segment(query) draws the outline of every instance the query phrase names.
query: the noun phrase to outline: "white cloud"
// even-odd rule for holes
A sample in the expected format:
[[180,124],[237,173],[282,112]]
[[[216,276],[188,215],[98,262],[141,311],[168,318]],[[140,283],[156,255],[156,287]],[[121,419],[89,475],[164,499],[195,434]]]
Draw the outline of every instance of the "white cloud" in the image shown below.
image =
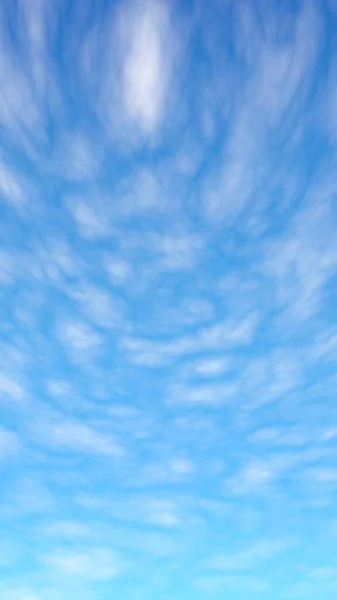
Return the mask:
[[336,192],[336,186],[329,181],[324,183],[316,181],[312,186],[303,205],[291,218],[284,233],[276,237],[268,246],[263,248],[264,259],[262,265],[262,272],[269,277],[275,291],[275,301],[283,311],[283,318],[294,321],[304,321],[313,316],[320,307],[323,297],[324,287],[335,274],[337,265],[336,241],[335,237],[336,217],[335,209],[332,200]]
[[[183,523],[183,516],[181,507],[177,499],[171,497],[143,494],[138,495],[134,493],[131,495],[111,498],[106,500],[105,505],[100,498],[84,498],[84,502],[86,506],[90,506],[97,507],[101,506],[108,509],[120,523],[135,523],[145,525],[150,525],[165,529],[175,528],[179,526]],[[80,502],[83,506],[83,497]]]
[[83,578],[94,581],[107,581],[116,577],[124,571],[126,564],[119,554],[109,548],[96,547],[88,548],[87,547],[73,550],[60,549],[46,557],[45,562],[51,567],[67,575]]
[[220,375],[224,373],[228,370],[229,366],[229,360],[226,358],[206,358],[208,359],[201,360],[191,365],[191,372],[198,376],[205,377],[215,377]]
[[17,453],[20,448],[20,444],[18,436],[14,433],[7,430],[1,427],[0,428],[0,461]]
[[89,201],[81,198],[70,198],[67,202],[67,206],[74,219],[77,226],[78,226],[82,236],[90,240],[94,240],[106,237],[111,231],[109,221],[107,217],[102,210],[98,210],[98,206],[95,207],[96,196]]
[[225,382],[210,384],[174,384],[168,389],[167,401],[169,405],[197,407],[209,406],[220,407],[229,403],[236,395],[238,391],[238,387],[234,381],[228,381],[230,382]]
[[101,432],[90,426],[89,424],[80,422],[75,420],[56,419],[49,422],[38,421],[36,425],[32,427],[32,431],[36,439],[60,449],[66,449],[77,452],[84,452],[110,457],[121,457],[123,454],[123,450],[119,444],[114,440],[112,436]]
[[99,174],[99,168],[101,148],[97,146],[93,140],[89,140],[87,136],[82,133],[77,133],[73,132],[61,137],[60,149],[56,155],[54,169],[61,177],[73,182],[86,182],[91,180]]
[[48,487],[41,482],[41,474],[37,473],[19,477],[19,478],[11,488],[9,492],[4,498],[4,506],[6,513],[10,517],[14,515],[15,518],[26,515],[42,515],[54,511],[54,496]]
[[47,33],[47,7],[42,0],[33,0],[29,10],[24,2],[20,2],[20,11],[23,18],[22,26],[25,27],[28,59],[28,63],[30,67],[30,77],[36,86],[36,90],[40,93],[44,91],[47,79],[47,64],[50,58],[47,46],[48,42]]
[[337,438],[337,427],[332,426],[334,427],[329,427],[323,431],[320,437],[320,440],[329,442],[327,441],[333,440]]
[[242,387],[242,393],[247,397],[246,408],[254,410],[263,405],[277,400],[283,396],[285,396],[301,386],[303,379],[303,368],[301,364],[302,354],[296,347],[292,347],[286,350],[277,350],[260,358],[256,358],[246,362],[245,366],[242,370],[240,380]]
[[221,322],[208,328],[204,328],[197,337],[197,340],[201,346],[205,348],[210,347],[233,346],[248,345],[254,337],[259,321],[259,316],[255,311],[241,318],[237,318]]
[[332,484],[335,488],[337,484],[337,469],[322,466],[320,467],[313,468],[307,471],[307,475],[313,478],[317,483],[326,484]]
[[229,572],[252,570],[262,563],[263,564],[272,559],[279,554],[288,550],[294,544],[294,540],[287,539],[289,540],[258,540],[246,549],[242,550],[242,551],[216,555],[209,559],[208,563],[208,567],[214,570]]
[[207,594],[222,593],[225,591],[237,593],[238,591],[251,594],[251,593],[260,595],[270,593],[271,585],[267,580],[261,578],[244,575],[237,576],[231,575],[206,575],[198,577],[195,582],[195,586],[197,590]]
[[121,286],[125,284],[129,279],[133,270],[131,265],[121,257],[112,255],[110,255],[105,257],[104,261],[104,265],[107,271],[109,279],[111,280],[114,285]]
[[139,486],[145,487],[146,486],[161,485],[159,484],[168,485],[174,483],[178,483],[191,479],[195,473],[196,469],[195,464],[189,459],[183,456],[174,456],[173,456],[144,466],[140,468],[140,475],[135,482]]
[[238,114],[234,116],[228,143],[223,150],[218,166],[211,171],[203,181],[203,199],[204,215],[209,222],[216,226],[220,224],[225,220],[229,223],[233,222],[249,202],[257,186],[262,180],[266,167],[263,144],[264,127],[259,118],[251,108],[250,101],[247,101],[247,107],[240,110]]
[[1,590],[1,593],[3,600],[43,600],[42,595],[30,590],[21,587],[14,590]]
[[307,89],[305,86],[312,76],[312,70],[315,66],[315,62],[322,47],[322,24],[320,12],[312,1],[304,4],[302,10],[297,17],[293,39],[281,45],[275,43],[267,44],[261,42],[257,73],[252,83],[253,93],[257,100],[258,105],[262,106],[269,119],[278,122],[294,100],[302,100]]
[[225,373],[229,370],[230,360],[226,357],[214,357],[210,358],[206,357],[206,358],[191,362],[184,365],[181,371],[181,375],[188,378],[188,377],[192,378],[196,377],[207,378],[213,378],[219,377]]
[[163,1],[146,0],[142,2],[137,1],[124,3],[117,20],[117,29],[122,57],[122,86],[124,108],[130,121],[138,127],[145,136],[152,136],[165,115],[165,105],[170,83],[170,72],[172,60],[172,54],[174,50],[168,5]]
[[165,528],[169,528],[174,527],[180,524],[181,519],[176,506],[173,502],[166,500],[150,500],[144,507],[145,516],[147,521],[152,524],[160,526]]
[[213,325],[206,327],[202,327],[194,334],[174,338],[167,342],[153,341],[141,338],[125,337],[121,339],[121,345],[130,355],[131,359],[135,362],[150,364],[158,365],[168,363],[179,357],[219,350],[249,345],[254,337],[259,321],[259,317],[255,312],[243,318],[221,321]]
[[272,461],[264,460],[250,460],[248,464],[240,470],[231,478],[227,480],[226,485],[231,492],[235,494],[247,494],[263,492],[276,482],[279,476],[279,469]]
[[8,401],[8,400],[21,403],[24,399],[26,394],[20,382],[16,381],[11,377],[4,373],[0,373],[0,400],[4,401]]
[[164,213],[168,203],[167,192],[164,187],[157,174],[155,169],[142,167],[137,169],[134,174],[129,174],[127,178],[122,180],[117,187],[113,200],[114,208],[114,218],[118,217],[122,219],[126,219],[133,216],[143,215],[149,212]]
[[57,328],[58,336],[65,346],[66,351],[75,358],[85,358],[100,349],[103,343],[104,339],[102,336],[91,328],[86,323],[77,321],[66,321],[59,324]]
[[333,565],[325,565],[327,566],[322,566],[314,568],[311,572],[310,571],[309,577],[315,579],[331,579],[335,581],[336,581],[337,573],[337,566]]
[[97,325],[103,327],[109,327],[123,324],[123,315],[122,308],[106,289],[88,284],[84,284],[71,290],[70,294],[79,304],[82,308],[83,312]]
[[195,467],[192,461],[189,460],[185,458],[175,458],[177,459],[172,459],[169,463],[170,468],[172,472],[176,475],[181,476],[187,476],[193,474],[195,471]]
[[6,7],[0,12],[0,77],[2,92],[2,100],[0,108],[0,121],[5,131],[14,143],[20,145],[26,152],[28,156],[36,158],[39,143],[45,141],[45,102],[52,99],[54,91],[57,87],[55,78],[50,77],[52,70],[48,45],[49,39],[46,34],[46,4],[37,0],[33,0],[28,11],[24,2],[19,2],[16,12],[16,24],[14,33],[14,40],[10,37],[6,21]]
[[52,521],[46,525],[43,525],[42,532],[48,536],[58,538],[62,538],[70,540],[81,538],[86,539],[88,536],[89,531],[87,526],[80,522],[72,521],[65,521],[59,520],[57,521]]
[[15,277],[17,269],[17,265],[14,257],[9,253],[5,251],[0,251],[0,285],[10,285],[13,281]]
[[27,189],[25,192],[21,181],[22,177],[17,171],[16,173],[14,169],[10,169],[2,160],[0,163],[0,192],[1,196],[5,198],[8,203],[17,209],[19,209],[28,201],[27,194]]
[[[311,83],[322,40],[320,8],[310,1],[289,11],[264,2],[262,13],[249,0],[237,3],[189,3],[189,7],[163,0],[126,0],[120,3],[80,1],[69,12],[67,2],[17,1],[12,12],[0,7],[0,123],[6,149],[0,159],[0,193],[4,206],[5,247],[0,259],[1,300],[4,306],[0,400],[7,429],[0,427],[0,459],[4,472],[4,496],[0,511],[5,526],[19,539],[33,541],[25,550],[28,582],[13,587],[12,600],[58,599],[95,598],[124,567],[124,561],[110,546],[112,540],[136,560],[122,582],[127,597],[157,597],[187,569],[200,580],[197,595],[257,595],[269,590],[257,571],[273,559],[286,571],[292,558],[280,556],[288,542],[258,539],[265,526],[274,530],[305,529],[312,511],[331,511],[337,484],[334,456],[337,436],[333,410],[336,385],[337,332],[331,325],[337,261],[334,160],[325,164],[331,175],[315,176],[317,164],[324,171],[324,132],[316,127],[311,109],[299,115]],[[181,52],[185,30],[192,43],[185,69]],[[311,583],[325,577],[319,567],[308,571]],[[40,211],[30,211],[35,190],[43,202]],[[183,74],[185,103],[178,89]],[[330,522],[320,536],[331,536]],[[272,522],[282,504],[280,522]],[[224,541],[220,525],[230,534]]]
[[280,428],[265,428],[256,430],[251,437],[252,441],[266,447],[277,446],[290,446],[299,447],[304,446],[310,442],[314,436],[312,431],[307,430],[300,426],[292,426],[284,429]]
[[[285,27],[288,35],[280,42],[275,32],[273,11],[266,9],[259,18],[253,4],[243,3],[235,5],[234,47],[246,64],[246,70],[240,70],[236,64],[236,77],[230,99],[233,108],[228,131],[218,163],[203,181],[203,205],[205,217],[215,226],[224,222],[231,224],[253,202],[262,202],[264,182],[271,180],[273,167],[269,155],[268,137],[271,127],[277,125],[289,115],[289,120],[292,125],[294,116],[306,100],[318,56],[322,48],[322,25],[320,11],[313,2],[308,2],[294,19],[292,29],[284,12],[279,18],[280,28]],[[263,220],[256,224],[256,213],[254,226],[262,232],[265,226]],[[294,131],[289,130],[287,143],[291,145],[291,137]],[[261,34],[262,29],[268,33]]]
[[186,270],[194,268],[200,256],[203,244],[203,240],[195,236],[187,236],[185,235],[181,237],[167,236],[160,241],[158,249],[161,254],[161,262],[162,268],[170,270]]

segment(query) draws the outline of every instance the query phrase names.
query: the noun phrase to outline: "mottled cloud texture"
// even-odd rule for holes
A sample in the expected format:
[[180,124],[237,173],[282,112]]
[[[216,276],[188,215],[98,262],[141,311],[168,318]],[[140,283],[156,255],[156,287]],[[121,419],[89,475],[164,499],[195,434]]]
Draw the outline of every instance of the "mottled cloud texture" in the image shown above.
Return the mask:
[[170,2],[163,0],[3,0],[0,9],[0,207],[1,213],[0,292],[1,307],[0,424],[0,596],[2,600],[225,599],[332,600],[336,597],[337,387],[337,317],[336,51],[337,5],[332,1],[230,1]]

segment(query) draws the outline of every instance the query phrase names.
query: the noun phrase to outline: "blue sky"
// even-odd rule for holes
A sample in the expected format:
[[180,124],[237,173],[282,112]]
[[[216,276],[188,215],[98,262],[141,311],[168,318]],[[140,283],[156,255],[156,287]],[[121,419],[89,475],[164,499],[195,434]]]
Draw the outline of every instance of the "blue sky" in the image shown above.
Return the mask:
[[2,0],[0,11],[0,199],[1,221],[0,278],[1,309],[0,424],[0,596],[2,600],[172,600],[312,600],[337,598],[337,414],[336,410],[337,320],[337,213],[336,206],[337,90],[336,1],[205,1]]

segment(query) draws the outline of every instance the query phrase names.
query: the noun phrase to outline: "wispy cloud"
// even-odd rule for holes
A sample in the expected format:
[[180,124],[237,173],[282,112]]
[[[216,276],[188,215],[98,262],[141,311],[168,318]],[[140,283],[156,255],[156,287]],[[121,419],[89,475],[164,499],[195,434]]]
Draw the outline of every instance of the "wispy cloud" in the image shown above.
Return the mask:
[[[335,40],[337,23],[334,2],[261,3],[253,1],[180,3],[157,0],[110,2],[5,2],[0,7],[0,130],[2,142],[0,161],[1,246],[0,251],[1,349],[0,522],[3,538],[0,560],[6,568],[0,588],[1,599],[101,600],[110,588],[115,596],[133,598],[250,596],[315,598],[334,593],[333,515],[337,478],[335,464],[337,429],[335,405],[337,331],[335,326],[336,232]],[[14,550],[6,555],[9,536]]]
[[44,420],[37,420],[36,424],[32,423],[31,430],[31,434],[34,439],[43,444],[51,447],[58,451],[66,450],[74,452],[83,452],[95,455],[95,454],[108,457],[121,457],[123,454],[123,448],[114,440],[112,436],[99,431],[92,427],[87,423],[82,423],[76,420],[54,419]]
[[118,554],[109,548],[103,548],[97,547],[95,548],[79,548],[72,551],[68,551],[64,549],[57,550],[46,558],[45,562],[51,567],[69,576],[73,576],[96,581],[108,581],[119,575],[125,569],[125,563]]
[[291,548],[294,542],[290,540],[259,540],[246,549],[230,555],[224,555],[216,556],[210,559],[208,564],[211,569],[227,572],[243,571],[253,569],[260,563],[266,562],[281,553],[286,551]]
[[1,461],[16,454],[20,449],[20,444],[18,436],[14,433],[10,431],[0,428],[0,459]]
[[146,0],[143,4],[137,1],[126,2],[117,14],[117,46],[115,50],[120,53],[121,69],[121,86],[123,107],[132,125],[141,131],[144,136],[153,136],[165,116],[167,98],[169,94],[176,50],[176,44],[174,38],[174,31],[170,22],[170,9],[169,4],[163,1]]

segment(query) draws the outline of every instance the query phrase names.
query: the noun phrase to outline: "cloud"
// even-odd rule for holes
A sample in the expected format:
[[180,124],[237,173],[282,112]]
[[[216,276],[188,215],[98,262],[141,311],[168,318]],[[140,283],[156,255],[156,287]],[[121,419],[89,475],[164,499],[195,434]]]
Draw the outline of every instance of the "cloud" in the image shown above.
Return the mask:
[[245,365],[240,374],[241,392],[246,399],[245,407],[249,410],[255,410],[259,407],[271,402],[275,402],[279,399],[286,396],[303,385],[303,368],[300,360],[303,361],[301,349],[291,346],[287,351],[283,350],[279,350],[272,353],[265,353],[264,357],[256,357],[246,361]]
[[174,384],[169,388],[167,396],[167,402],[170,406],[201,407],[205,406],[212,407],[220,407],[229,404],[232,399],[237,395],[238,388],[235,382],[230,380],[225,382],[202,384],[204,383],[184,384]]
[[[20,587],[15,589],[7,590],[5,589],[1,590],[2,598],[5,600],[16,600],[18,597],[21,600],[42,600],[42,596],[34,591]],[[54,596],[55,600],[57,598]]]
[[160,527],[169,528],[174,527],[180,524],[180,517],[177,511],[175,505],[168,501],[150,501],[148,505],[146,510],[147,514],[146,518],[149,523]]
[[[196,471],[195,463],[186,457],[173,454],[170,457],[171,451],[166,458],[165,454],[161,460],[156,460],[152,463],[140,467],[139,472],[139,477],[133,481],[138,486],[145,487],[157,485],[163,485],[178,484],[185,481],[192,481]],[[173,521],[177,520],[176,517],[170,519]]]
[[178,458],[176,459],[172,459],[170,462],[170,468],[173,472],[175,474],[179,476],[184,476],[193,474],[195,470],[195,468],[194,464],[190,460],[182,458]]
[[234,591],[235,594],[239,591],[244,593],[263,594],[270,593],[271,586],[269,582],[262,578],[254,577],[245,575],[243,578],[242,573],[240,577],[232,575],[206,575],[198,577],[195,582],[195,586],[197,590],[207,594],[221,593],[225,590]]
[[204,242],[200,236],[186,235],[187,234],[181,236],[177,235],[167,235],[158,240],[158,250],[160,254],[160,260],[162,268],[166,270],[188,270],[194,267],[197,261]]
[[75,360],[86,360],[95,355],[101,348],[104,342],[104,337],[84,322],[67,320],[57,324],[57,334],[66,352]]
[[0,251],[0,285],[2,286],[11,285],[16,277],[17,267],[16,261],[14,257],[11,253],[4,251]]
[[46,535],[51,537],[61,539],[59,538],[74,540],[74,539],[83,538],[83,539],[88,538],[88,534],[90,534],[90,528],[86,525],[80,522],[72,521],[65,521],[59,520],[57,521],[52,521],[47,524],[42,526],[42,532]]
[[92,180],[99,175],[99,164],[101,157],[100,155],[101,149],[97,150],[97,145],[94,140],[91,140],[81,132],[73,132],[61,138],[60,150],[56,153],[54,169],[59,176],[67,180],[74,182],[86,182]]
[[29,157],[34,158],[41,153],[41,146],[46,140],[46,110],[48,103],[53,104],[54,94],[56,95],[58,87],[51,57],[51,52],[52,31],[49,7],[38,0],[33,0],[28,11],[24,2],[19,2],[13,9],[12,14],[14,26],[11,35],[6,24],[6,18],[9,8],[3,7],[0,16],[0,46],[1,50],[0,71],[1,86],[3,91],[0,112],[0,120],[5,133],[11,141],[25,151]]
[[261,564],[264,564],[283,552],[285,552],[294,545],[294,540],[284,540],[258,540],[249,547],[241,551],[228,554],[221,554],[211,557],[207,564],[208,568],[218,571],[229,572],[253,570]]
[[106,289],[87,284],[86,284],[71,288],[69,292],[71,297],[76,300],[86,316],[90,318],[97,326],[104,327],[118,327],[123,326],[124,317],[121,305]]
[[[285,574],[279,594],[300,574],[320,598],[325,567],[316,561],[322,547],[328,555],[333,544],[331,527],[337,478],[334,462],[337,432],[334,416],[337,345],[334,294],[337,269],[334,134],[324,125],[335,104],[334,61],[335,19],[312,0],[286,8],[282,3],[234,2],[171,2],[163,0],[57,3],[6,1],[0,9],[0,124],[4,146],[0,158],[0,194],[3,205],[3,247],[0,257],[2,370],[0,376],[0,402],[4,420],[0,429],[1,495],[1,525],[24,551],[3,581],[0,595],[24,599],[30,592],[50,600],[96,599],[112,586],[130,598],[174,596],[272,596],[277,586],[275,565]],[[301,536],[293,562],[287,531]],[[23,563],[26,571],[17,586],[17,570]],[[312,531],[321,529],[317,546],[312,543]],[[6,534],[1,550],[6,563]]]
[[231,493],[238,494],[264,493],[272,485],[276,482],[279,476],[279,468],[269,460],[250,460],[247,465],[240,470],[231,478],[227,480],[226,484]]
[[[151,528],[168,529],[174,529],[180,527],[184,522],[183,518],[184,514],[182,503],[170,493],[167,498],[165,494],[145,492],[139,493],[116,495],[102,503],[99,497],[88,498],[84,497],[80,498],[80,504],[94,508],[99,506],[103,509],[107,510],[121,524],[137,524],[137,526],[150,527],[149,532],[154,530]],[[142,488],[146,483],[146,479],[142,482]],[[137,481],[136,476],[133,481]]]
[[0,430],[0,461],[1,461],[19,452],[20,448],[20,444],[18,436],[14,432],[8,431],[1,427]]
[[215,377],[221,375],[227,371],[229,367],[229,360],[226,358],[208,358],[199,361],[191,365],[192,371],[196,376],[205,377]]
[[313,436],[313,432],[305,429],[304,427],[298,426],[299,427],[293,426],[285,429],[279,428],[266,428],[258,429],[252,434],[250,439],[254,443],[272,447],[277,446],[293,446],[297,447],[304,446],[310,442]]
[[24,517],[29,518],[34,515],[45,515],[53,512],[55,505],[55,499],[54,494],[50,489],[43,481],[40,473],[35,472],[24,475],[20,475],[16,478],[8,492],[4,496],[4,513],[10,520],[14,516],[15,519]]
[[[267,115],[271,122],[279,122],[293,102],[299,103],[305,100],[319,53],[322,49],[322,42],[323,26],[319,9],[313,2],[307,2],[298,14],[291,39],[286,43],[278,44],[273,41],[268,44],[261,43],[257,72],[252,82],[253,93],[257,100],[257,104],[261,106]],[[272,37],[272,25],[269,29]]]
[[20,403],[24,400],[26,393],[22,386],[20,381],[16,381],[11,377],[4,373],[0,373],[0,400],[6,401],[10,400],[11,402]]
[[42,420],[32,424],[31,433],[36,440],[45,445],[53,447],[57,450],[66,450],[74,452],[82,452],[94,455],[110,457],[121,457],[123,454],[123,450],[119,444],[113,439],[113,436],[103,433],[86,423],[76,420],[56,419],[45,421]]
[[[224,223],[229,225],[236,224],[239,217],[249,207],[252,213],[256,208],[251,203],[263,205],[263,193],[273,175],[272,151],[269,146],[270,134],[278,135],[274,128],[282,126],[282,134],[290,146],[293,119],[306,105],[319,55],[322,50],[323,28],[320,11],[315,3],[309,2],[295,14],[290,24],[287,13],[283,11],[278,15],[279,31],[274,25],[276,8],[265,10],[260,16],[253,3],[245,2],[235,5],[234,47],[237,58],[244,61],[246,69],[240,68],[241,63],[235,65],[235,74],[233,89],[229,90],[231,109],[227,123],[228,131],[214,165],[203,181],[203,213],[210,224],[216,227]],[[262,222],[262,232],[265,226]]]
[[168,364],[173,361],[183,357],[190,357],[196,354],[211,352],[248,345],[254,337],[258,326],[259,318],[255,312],[243,318],[239,319],[230,319],[218,322],[213,325],[200,327],[195,333],[171,339],[170,341],[154,341],[146,339],[131,337],[125,337],[121,339],[121,347],[129,353],[130,359],[140,364],[157,365]]
[[248,105],[246,109],[242,108],[234,118],[231,124],[231,131],[228,142],[222,151],[218,164],[208,173],[203,182],[203,198],[204,216],[211,225],[218,226],[225,222],[232,224],[251,199],[256,188],[261,182],[266,170],[266,165],[263,142],[264,128],[258,117]]
[[336,268],[334,228],[336,221],[336,215],[329,196],[332,190],[317,189],[317,196],[315,185],[302,208],[296,212],[292,218],[284,235],[274,240],[266,250],[266,257],[263,267],[263,272],[270,277],[276,293],[276,302],[285,312],[289,319],[305,320],[309,318],[319,309],[324,289],[330,278],[334,276]]
[[76,548],[72,550],[64,549],[59,549],[45,558],[45,561],[49,566],[65,575],[82,578],[91,581],[108,581],[118,576],[124,571],[126,564],[119,554],[109,548],[100,547],[86,548]]
[[110,281],[116,286],[122,286],[126,284],[130,278],[133,271],[133,267],[126,261],[122,257],[118,256],[111,255],[107,255],[104,259],[104,265],[108,275]]
[[337,566],[335,565],[325,565],[327,566],[322,566],[314,568],[311,572],[309,576],[310,578],[315,579],[323,580],[327,579],[327,580],[331,579],[335,581],[336,580],[337,572]]
[[0,195],[6,200],[8,204],[13,206],[15,209],[20,210],[27,202],[29,200],[28,195],[28,189],[24,190],[24,185],[22,182],[22,175],[18,172],[8,166],[5,162],[1,161],[0,164]]
[[[297,8],[292,17],[286,12],[274,6],[267,9],[262,14],[258,13],[253,5],[246,2],[236,6],[235,49],[240,58],[244,60],[248,68],[247,88],[250,95],[250,103],[256,108],[262,108],[264,114],[271,123],[279,123],[294,101],[298,109],[306,99],[316,62],[322,49],[322,44],[324,27],[319,5],[309,2]],[[279,27],[275,28],[275,19],[278,19]]]
[[100,199],[101,210],[97,211],[96,201],[97,195],[96,193],[90,200],[77,197],[68,198],[66,204],[81,234],[85,239],[94,240],[107,237],[111,232],[111,228],[108,214],[103,209],[103,204]]
[[168,5],[163,1],[146,0],[142,2],[125,2],[117,17],[117,33],[122,66],[122,76],[121,87],[123,95],[123,107],[130,122],[140,130],[145,137],[152,136],[164,117],[165,113],[165,105],[170,86],[172,59],[175,51]]

